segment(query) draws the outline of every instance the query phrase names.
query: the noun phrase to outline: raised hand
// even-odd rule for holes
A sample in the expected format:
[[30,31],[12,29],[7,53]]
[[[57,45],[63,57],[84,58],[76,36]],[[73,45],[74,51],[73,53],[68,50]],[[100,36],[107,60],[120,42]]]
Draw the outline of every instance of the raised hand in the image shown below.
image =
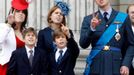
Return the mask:
[[7,18],[7,23],[11,25],[14,23],[14,15],[16,10],[14,8],[13,14],[12,12],[12,8]]
[[94,30],[100,23],[101,21],[102,20],[98,18],[99,13],[98,13],[94,16],[93,17],[91,20],[91,26]]
[[68,38],[70,38],[70,34],[69,29],[68,27],[62,24],[61,25],[61,29]]

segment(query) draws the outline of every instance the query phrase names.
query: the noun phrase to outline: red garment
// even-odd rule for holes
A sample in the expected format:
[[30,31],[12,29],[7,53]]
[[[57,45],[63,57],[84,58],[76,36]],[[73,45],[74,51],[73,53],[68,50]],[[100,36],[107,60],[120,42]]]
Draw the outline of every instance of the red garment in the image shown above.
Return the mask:
[[17,48],[21,48],[25,46],[25,43],[22,41],[16,36],[16,40]]
[[6,75],[7,69],[7,64],[3,65],[4,66],[0,65],[0,75]]

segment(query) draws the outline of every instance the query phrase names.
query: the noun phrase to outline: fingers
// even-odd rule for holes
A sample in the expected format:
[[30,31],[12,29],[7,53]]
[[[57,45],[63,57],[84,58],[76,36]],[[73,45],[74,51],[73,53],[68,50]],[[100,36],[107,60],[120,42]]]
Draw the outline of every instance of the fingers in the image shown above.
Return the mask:
[[63,31],[65,26],[61,23],[61,30]]
[[61,23],[61,27],[64,27],[64,24]]
[[13,14],[14,15],[16,11],[16,9],[14,9]]
[[62,24],[61,23],[61,28],[62,32],[64,32],[67,37],[68,35],[68,39],[70,37],[69,34],[70,36],[69,30],[70,29],[66,26]]
[[11,25],[14,23],[14,15],[16,10],[14,9],[13,14],[12,11],[13,9],[11,9],[7,18],[8,22],[7,23]]
[[95,16],[95,18],[97,18],[98,20],[99,16],[98,18],[99,14],[98,12]]
[[12,7],[9,13],[9,15],[14,15],[14,14],[16,10],[14,9],[13,11]]
[[97,14],[93,13],[93,18],[97,18],[98,20],[99,16],[98,18],[99,14],[100,13],[95,13]]
[[95,17],[94,15],[91,21],[91,25],[93,29],[95,29],[97,25],[98,27],[99,23],[100,25],[101,19],[99,19],[99,13],[96,13]]
[[94,13],[92,14],[93,18],[98,18],[99,14],[98,12],[96,13]]
[[12,9],[11,7],[9,14],[10,16],[12,13]]
[[64,31],[68,30],[68,27],[63,24],[61,24],[61,29]]
[[67,31],[69,30],[68,27],[67,27],[62,24],[61,27],[62,31],[66,32]]

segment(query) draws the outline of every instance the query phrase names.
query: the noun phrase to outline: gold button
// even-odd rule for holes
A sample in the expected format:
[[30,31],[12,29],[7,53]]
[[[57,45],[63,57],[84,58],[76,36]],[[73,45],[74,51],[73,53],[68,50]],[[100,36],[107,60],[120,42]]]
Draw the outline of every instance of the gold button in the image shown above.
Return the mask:
[[105,51],[109,50],[110,46],[104,46],[103,50],[107,50]]

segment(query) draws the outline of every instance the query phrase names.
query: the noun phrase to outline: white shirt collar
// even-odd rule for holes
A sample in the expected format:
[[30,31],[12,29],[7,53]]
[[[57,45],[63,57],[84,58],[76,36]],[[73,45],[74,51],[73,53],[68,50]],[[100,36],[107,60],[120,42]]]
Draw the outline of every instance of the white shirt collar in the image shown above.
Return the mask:
[[63,57],[66,51],[67,51],[67,47],[65,47],[62,49],[57,48],[57,50],[55,54],[55,58],[57,63],[57,60],[60,54],[59,51],[62,50],[63,50],[62,56],[63,54]]
[[131,24],[132,28],[133,34],[134,32],[134,26],[132,25]]
[[57,48],[57,51],[62,50],[63,50],[64,53],[67,49],[67,47],[62,48],[64,49]]
[[112,8],[111,7],[106,11],[105,11],[101,9],[99,9],[101,14],[103,15],[104,12],[107,12],[108,13],[107,18],[109,19],[112,12]]
[[33,56],[34,54],[35,47],[34,47],[31,49],[25,45],[26,51],[29,58],[30,53],[28,52],[31,50],[33,50]]

